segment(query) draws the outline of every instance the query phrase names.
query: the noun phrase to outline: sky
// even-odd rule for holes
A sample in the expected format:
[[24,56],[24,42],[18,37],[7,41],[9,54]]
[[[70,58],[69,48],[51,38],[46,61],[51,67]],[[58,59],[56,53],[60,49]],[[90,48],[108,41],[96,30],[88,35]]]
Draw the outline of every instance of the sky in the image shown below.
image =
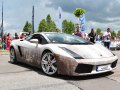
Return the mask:
[[[46,18],[47,15],[50,14],[52,19],[56,24],[58,28],[59,26],[58,7],[61,7],[62,9],[62,20],[66,19],[75,23],[79,23],[78,18],[75,17],[73,13],[73,11],[77,8],[83,8],[86,10],[85,17],[86,20],[85,23],[86,32],[90,32],[91,27],[92,28],[96,29],[97,28],[101,28],[104,32],[108,27],[111,28],[113,30],[120,30],[120,0],[3,0],[4,10],[4,32],[8,32],[12,33],[12,34],[16,32],[18,33],[22,31],[26,21],[32,22],[32,7],[34,4],[35,10],[35,30],[38,30],[38,26],[41,20]],[[2,0],[0,0],[0,12],[2,12]],[[0,24],[2,15],[0,13]]]

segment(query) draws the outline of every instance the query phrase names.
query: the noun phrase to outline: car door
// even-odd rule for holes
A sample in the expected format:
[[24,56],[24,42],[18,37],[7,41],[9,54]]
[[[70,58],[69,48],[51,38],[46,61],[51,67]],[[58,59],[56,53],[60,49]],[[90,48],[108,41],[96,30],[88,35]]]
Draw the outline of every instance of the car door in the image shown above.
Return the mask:
[[29,40],[36,39],[37,39],[38,34],[37,36],[36,34],[31,37],[32,38],[27,39],[23,42],[24,46],[21,47],[23,48],[21,48],[24,60],[23,60],[25,63],[32,64],[34,63],[34,60],[37,56],[37,49],[36,45],[38,44],[34,43],[33,43]]
[[[44,44],[47,44],[47,42],[43,36],[39,34],[35,34],[29,39],[27,44],[30,44],[26,46],[28,47],[24,47],[24,56],[27,63],[34,65],[39,65],[40,63],[40,57],[41,49]],[[32,40],[33,39],[37,39],[38,41],[38,45],[35,43],[30,42],[30,40]],[[39,44],[39,48],[38,46]]]
[[28,52],[28,48],[30,44],[31,43],[27,40],[30,40],[32,36],[32,35],[24,39],[20,39],[18,43],[17,44],[18,50],[17,57],[19,57],[18,61],[23,62],[25,62],[25,60],[27,56],[25,55],[28,55],[29,51]]

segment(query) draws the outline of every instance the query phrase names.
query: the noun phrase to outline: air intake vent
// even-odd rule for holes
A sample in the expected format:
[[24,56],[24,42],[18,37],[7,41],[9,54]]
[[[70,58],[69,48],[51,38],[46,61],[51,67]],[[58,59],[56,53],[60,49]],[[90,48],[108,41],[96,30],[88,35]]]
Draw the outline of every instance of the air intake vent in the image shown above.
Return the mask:
[[93,65],[83,64],[78,64],[78,65],[75,71],[77,73],[90,73],[92,71],[93,67]]
[[115,68],[118,60],[114,61],[111,65],[112,68]]

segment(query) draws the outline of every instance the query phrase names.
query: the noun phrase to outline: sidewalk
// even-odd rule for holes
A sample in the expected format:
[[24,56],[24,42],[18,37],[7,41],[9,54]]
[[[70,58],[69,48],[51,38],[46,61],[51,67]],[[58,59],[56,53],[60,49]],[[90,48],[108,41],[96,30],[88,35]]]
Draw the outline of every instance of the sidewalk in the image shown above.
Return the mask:
[[9,53],[9,51],[7,50],[2,50],[1,48],[0,53],[0,55],[8,55]]

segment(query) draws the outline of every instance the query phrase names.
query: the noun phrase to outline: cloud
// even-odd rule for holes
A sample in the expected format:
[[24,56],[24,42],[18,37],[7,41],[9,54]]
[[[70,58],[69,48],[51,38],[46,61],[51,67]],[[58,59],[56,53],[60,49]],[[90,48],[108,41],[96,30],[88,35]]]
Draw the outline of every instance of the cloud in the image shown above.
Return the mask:
[[10,33],[11,37],[13,37],[16,32],[19,36],[20,35],[21,29],[7,29],[9,30],[5,30],[4,33],[7,33],[5,34]]
[[[46,13],[44,13],[49,11],[47,9],[46,11],[45,3],[46,5],[47,1],[42,2],[42,0],[15,0],[9,1],[11,0],[5,0],[4,3],[4,22],[5,20],[4,24],[4,28],[7,32],[8,31],[15,29],[13,30],[17,29],[16,30],[18,29],[22,31],[23,28],[27,20],[28,21],[32,23],[32,7],[34,4],[35,8],[35,29],[37,30],[39,22],[40,22],[40,20],[46,17]],[[0,10],[1,12],[1,7]],[[1,20],[1,16],[0,18]],[[6,24],[7,22],[7,26]]]
[[65,0],[49,0],[52,2],[49,4],[47,4],[47,7],[52,7],[56,9],[59,6],[61,6],[64,12],[66,12],[72,14],[75,9],[80,7],[85,9],[86,11],[86,21],[92,24],[93,21],[95,26],[96,23],[99,27],[99,24],[103,25],[102,24],[106,26],[106,25],[111,26],[109,25],[113,24],[112,26],[116,27],[114,26],[117,22],[118,24],[120,21],[119,21],[120,19],[115,19],[117,18],[115,17],[120,18],[120,9],[119,11],[120,5],[120,1],[118,0],[100,0],[96,1],[90,0],[69,0],[71,1]]
[[73,0],[69,1],[65,0],[58,0],[60,1],[51,0],[51,4],[46,5],[49,7],[51,7],[58,8],[56,7],[61,6],[64,11],[69,13],[73,13],[73,11],[77,8],[81,7],[85,9],[86,11],[86,16],[88,20],[103,22],[107,22],[108,21],[104,18],[108,17],[106,18],[111,17],[118,17],[120,13],[120,9],[119,11],[120,5],[120,1],[116,0],[110,0],[112,1],[106,0],[101,0],[97,1],[89,0],[85,1],[87,0]]
[[[37,30],[39,24],[42,19],[46,18],[47,15],[50,14],[52,19],[54,20],[58,27],[59,20],[58,17],[58,8],[59,6],[62,7],[62,18],[67,20],[72,21],[75,23],[79,22],[77,18],[73,15],[73,11],[77,8],[80,7],[85,9],[86,11],[86,29],[89,30],[92,28],[96,28],[99,27],[105,30],[106,30],[107,27],[110,27],[114,29],[120,29],[120,25],[119,27],[120,21],[120,9],[119,11],[120,5],[120,1],[118,0],[97,0],[99,1],[91,0],[54,0],[11,0],[3,0],[4,1],[4,27],[5,31],[14,31],[14,30],[18,32],[22,30],[26,22],[27,21],[32,22],[32,7],[34,4],[35,10],[35,30]],[[0,10],[1,12],[1,7]],[[0,19],[1,21],[1,16]],[[3,1],[1,0],[0,1]]]
[[[6,27],[10,25],[5,21],[3,21],[3,23],[4,27]],[[0,20],[0,27],[2,23],[2,20]]]

